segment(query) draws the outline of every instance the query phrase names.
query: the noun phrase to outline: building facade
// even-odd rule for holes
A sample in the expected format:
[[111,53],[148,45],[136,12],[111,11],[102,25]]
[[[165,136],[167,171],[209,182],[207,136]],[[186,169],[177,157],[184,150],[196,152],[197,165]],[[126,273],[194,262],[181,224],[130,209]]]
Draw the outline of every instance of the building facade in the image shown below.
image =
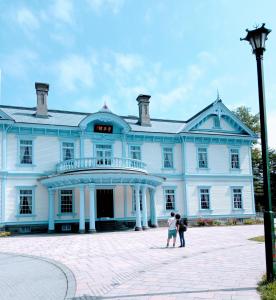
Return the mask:
[[48,84],[36,83],[37,104],[35,108],[19,107],[0,105],[0,114],[1,167],[0,176],[0,224],[6,228],[26,232],[42,228],[52,232],[58,229],[71,231],[74,226],[80,232],[94,232],[99,224],[112,221],[133,224],[136,230],[145,229],[149,226],[158,226],[158,222],[167,218],[172,210],[190,219],[207,218],[248,218],[255,215],[255,210],[251,156],[251,145],[257,136],[244,124],[218,99],[186,121],[167,120],[150,118],[149,105],[150,95],[139,95],[136,99],[138,103],[138,117],[130,116],[119,116],[111,112],[106,105],[99,111],[91,114],[48,109]]

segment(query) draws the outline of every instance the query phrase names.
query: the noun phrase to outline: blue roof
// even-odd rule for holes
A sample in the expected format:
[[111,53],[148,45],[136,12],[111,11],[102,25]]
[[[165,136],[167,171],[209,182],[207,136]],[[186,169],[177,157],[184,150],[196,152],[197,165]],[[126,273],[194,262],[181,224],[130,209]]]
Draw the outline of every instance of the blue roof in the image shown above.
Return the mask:
[[[11,106],[0,105],[0,109],[17,123],[22,123],[42,125],[69,126],[74,127],[78,127],[79,123],[85,118],[90,115],[90,113],[76,112],[65,111],[55,110],[48,110],[49,117],[47,118],[36,117],[35,112],[36,112],[36,108],[19,107]],[[182,129],[185,124],[185,121],[166,120],[160,119],[151,119],[151,126],[142,126],[137,124],[138,118],[134,117],[119,116],[123,119],[130,125],[132,131],[142,132],[167,133],[173,134],[178,133]]]

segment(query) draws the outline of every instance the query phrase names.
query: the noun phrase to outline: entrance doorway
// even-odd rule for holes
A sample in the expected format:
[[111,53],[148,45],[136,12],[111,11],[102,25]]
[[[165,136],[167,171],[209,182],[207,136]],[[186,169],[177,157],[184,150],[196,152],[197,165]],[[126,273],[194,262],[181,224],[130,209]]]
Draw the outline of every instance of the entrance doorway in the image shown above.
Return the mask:
[[114,218],[113,196],[113,190],[111,189],[97,189],[96,192],[97,192],[96,197],[97,195],[97,218]]

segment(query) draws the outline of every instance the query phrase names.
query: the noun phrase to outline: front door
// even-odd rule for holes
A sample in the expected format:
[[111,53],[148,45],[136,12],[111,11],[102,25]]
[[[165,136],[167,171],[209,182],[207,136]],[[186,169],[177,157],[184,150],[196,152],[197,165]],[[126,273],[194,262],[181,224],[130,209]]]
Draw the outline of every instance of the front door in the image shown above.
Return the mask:
[[97,218],[108,218],[106,217],[112,218],[114,217],[113,202],[113,190],[111,189],[98,189],[97,192]]

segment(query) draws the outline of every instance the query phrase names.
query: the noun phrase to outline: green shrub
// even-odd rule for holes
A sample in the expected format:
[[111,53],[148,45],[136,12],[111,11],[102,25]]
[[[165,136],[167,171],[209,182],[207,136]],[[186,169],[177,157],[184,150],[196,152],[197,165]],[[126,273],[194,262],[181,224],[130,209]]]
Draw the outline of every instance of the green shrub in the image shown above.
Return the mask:
[[258,283],[258,287],[257,289],[258,291],[261,295],[261,299],[264,300],[275,300],[276,298],[276,281],[270,282],[269,283],[266,279],[266,276],[263,276],[262,280]]
[[222,223],[220,221],[216,220],[214,220],[213,223],[214,226],[220,226]]
[[247,225],[251,225],[256,224],[255,220],[251,219],[245,219],[243,222],[243,224]]
[[10,232],[2,231],[4,232],[0,232],[0,237],[6,237],[11,235],[11,233]]

